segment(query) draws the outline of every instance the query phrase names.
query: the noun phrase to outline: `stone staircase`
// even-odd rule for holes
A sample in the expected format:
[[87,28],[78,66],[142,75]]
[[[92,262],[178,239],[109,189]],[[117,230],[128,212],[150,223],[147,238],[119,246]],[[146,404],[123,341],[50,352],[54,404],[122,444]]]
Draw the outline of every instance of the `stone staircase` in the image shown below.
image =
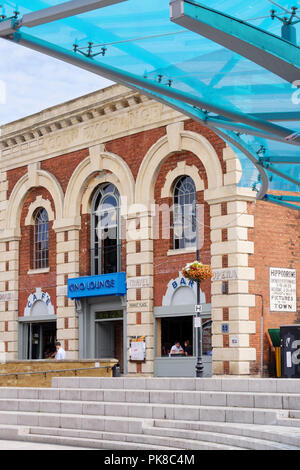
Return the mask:
[[60,445],[111,450],[240,450],[244,449],[263,450],[300,450],[300,380],[236,378],[173,379],[151,378],[53,378],[52,388],[0,388],[0,439],[19,440]]

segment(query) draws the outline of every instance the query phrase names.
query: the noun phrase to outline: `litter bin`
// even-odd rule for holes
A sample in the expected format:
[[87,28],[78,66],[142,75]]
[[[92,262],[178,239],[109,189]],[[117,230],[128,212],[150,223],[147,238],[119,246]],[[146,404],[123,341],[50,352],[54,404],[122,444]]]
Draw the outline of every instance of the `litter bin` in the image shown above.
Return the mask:
[[282,372],[282,378],[300,378],[300,324],[295,324],[293,325],[284,325],[280,327],[281,356]]
[[280,329],[278,328],[274,329],[270,329],[268,330],[270,338],[272,342],[272,344],[275,350],[275,368],[274,366],[272,367],[273,371],[272,370],[273,374],[275,372],[276,377],[279,378],[281,377],[281,358],[280,337]]
[[115,364],[112,368],[113,373],[113,377],[121,377],[121,370],[119,362],[118,364]]

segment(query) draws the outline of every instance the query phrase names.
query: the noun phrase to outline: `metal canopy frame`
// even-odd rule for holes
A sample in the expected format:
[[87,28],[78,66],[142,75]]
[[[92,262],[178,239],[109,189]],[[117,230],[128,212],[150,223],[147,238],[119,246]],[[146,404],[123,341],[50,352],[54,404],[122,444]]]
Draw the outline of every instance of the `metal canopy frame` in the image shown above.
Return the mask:
[[[230,75],[245,59],[272,74],[272,81],[277,75],[279,81],[276,90],[279,102],[287,96],[286,84],[300,77],[300,48],[268,31],[254,26],[246,21],[234,17],[229,14],[191,0],[170,0],[171,19],[168,27],[177,24],[186,29],[162,34],[157,37],[184,34],[192,35],[189,40],[207,38],[218,47],[216,57],[228,57],[220,70],[208,80],[197,79],[197,61],[194,55],[184,63],[165,60],[158,52],[148,50],[132,39],[120,41],[117,34],[91,22],[91,16],[80,16],[93,10],[95,16],[101,18],[101,12],[113,14],[114,22],[121,25],[128,13],[128,21],[139,21],[138,10],[145,8],[136,0],[101,0],[95,1],[75,0],[49,6],[54,0],[23,0],[19,1],[25,9],[20,19],[16,13],[8,18],[0,19],[0,37],[64,61],[138,91],[183,113],[211,129],[240,152],[239,158],[246,157],[257,171],[259,187],[256,198],[287,207],[300,210],[300,201],[298,197],[266,195],[273,178],[297,189],[285,189],[291,191],[299,191],[300,171],[300,155],[295,153],[300,144],[300,112],[291,109],[280,112],[269,107],[255,112],[255,107],[246,111],[236,104],[249,90],[249,85],[230,83]],[[105,35],[107,44],[100,44],[103,58],[99,59],[99,54],[77,53],[79,46],[72,51],[58,43],[47,40],[44,28],[56,24],[59,19],[59,28],[82,29],[95,37]],[[129,61],[145,62],[146,72],[140,73],[133,67],[125,67],[104,57],[106,49],[111,44],[124,56],[123,44],[129,42],[125,55]],[[269,93],[267,83],[263,80],[251,85],[251,96],[256,99]],[[203,55],[204,60],[213,60],[214,56],[210,46]],[[136,3],[137,16],[124,9],[132,3]],[[123,14],[123,20],[112,8],[118,5]],[[192,67],[196,74],[186,73],[180,80],[180,74]],[[153,4],[167,4],[169,0],[153,0]],[[31,28],[36,35],[27,34],[26,28]],[[221,9],[224,3],[213,0]],[[187,44],[185,51],[187,56],[190,52]],[[11,4],[11,0],[5,0],[4,3]],[[232,4],[237,0],[229,0]],[[125,6],[122,11],[122,2]]]
[[300,55],[300,47],[268,32],[258,28],[248,23],[198,3],[196,3],[192,0],[171,0],[171,21],[200,35],[210,39],[260,65],[291,83],[299,79]]
[[10,35],[22,26],[31,28],[51,22],[63,19],[69,17],[116,4],[121,3],[128,0],[72,0],[60,4],[30,13],[24,15],[20,21],[18,18],[12,18],[7,21],[3,21],[0,25],[0,36]]

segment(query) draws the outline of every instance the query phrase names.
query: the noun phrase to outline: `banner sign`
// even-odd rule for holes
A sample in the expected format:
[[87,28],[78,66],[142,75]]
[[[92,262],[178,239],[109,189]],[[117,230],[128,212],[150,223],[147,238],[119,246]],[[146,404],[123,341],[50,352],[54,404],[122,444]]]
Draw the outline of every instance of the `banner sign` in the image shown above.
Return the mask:
[[277,312],[297,312],[296,305],[297,292],[296,285],[296,269],[275,268],[271,267],[270,270],[270,311]]
[[102,275],[84,277],[80,278],[68,279],[68,298],[74,299],[90,297],[103,296],[113,295],[122,296],[126,294],[126,273],[114,273]]

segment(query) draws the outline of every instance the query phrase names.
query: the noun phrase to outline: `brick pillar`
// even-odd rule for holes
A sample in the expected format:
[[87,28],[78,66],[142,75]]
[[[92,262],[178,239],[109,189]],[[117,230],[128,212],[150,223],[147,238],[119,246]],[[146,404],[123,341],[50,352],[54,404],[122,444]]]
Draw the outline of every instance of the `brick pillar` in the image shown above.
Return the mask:
[[212,282],[213,358],[213,374],[250,375],[250,363],[256,359],[256,350],[250,347],[250,335],[256,333],[256,323],[249,318],[249,309],[255,305],[255,296],[249,293],[249,282],[255,278],[255,270],[249,266],[249,255],[254,254],[254,243],[248,240],[248,229],[254,226],[254,217],[248,213],[248,205],[255,200],[255,193],[246,188],[240,188],[236,185],[240,181],[241,172],[240,163],[232,150],[227,147],[224,151],[224,157],[227,168],[227,173],[224,177],[224,187],[217,190],[206,190],[206,199],[210,205],[211,219],[211,242],[212,266],[215,271],[228,268],[233,275],[231,279],[225,280],[225,291],[223,291],[223,280],[216,280]]
[[18,359],[18,289],[19,253],[19,245],[20,235],[16,229],[12,232],[6,230],[6,212],[8,203],[7,198],[8,183],[6,172],[1,172],[0,175],[0,311],[1,315],[0,326],[0,360],[14,360]]
[[78,315],[75,308],[75,302],[67,297],[67,282],[68,278],[79,277],[79,227],[62,227],[56,229],[57,235],[57,339],[61,341],[66,351],[66,359],[78,359],[78,350],[79,352],[78,340],[79,336]]
[[[129,348],[130,336],[146,336],[146,360],[142,363],[130,362],[128,352],[128,371],[129,375],[138,374],[152,375],[154,370],[154,328],[153,305],[153,251],[152,226],[152,218],[151,214],[147,212],[137,216],[136,214],[127,218],[127,283],[128,287],[127,294],[127,345]],[[137,226],[137,230],[133,229]]]
[[18,272],[19,250],[19,239],[9,240],[3,241],[3,238],[0,242],[0,293],[1,297],[0,304],[1,319],[0,324],[0,359],[4,361],[18,359]]

